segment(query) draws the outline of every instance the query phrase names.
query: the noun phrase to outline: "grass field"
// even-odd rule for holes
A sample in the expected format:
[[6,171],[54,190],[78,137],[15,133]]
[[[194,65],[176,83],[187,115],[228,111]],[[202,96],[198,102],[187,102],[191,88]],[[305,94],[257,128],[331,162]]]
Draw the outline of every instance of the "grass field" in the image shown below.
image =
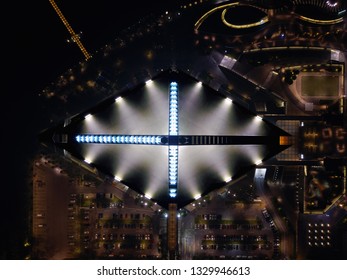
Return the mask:
[[301,95],[304,96],[311,96],[309,97],[321,96],[330,97],[339,95],[339,77],[337,76],[303,76],[301,79]]

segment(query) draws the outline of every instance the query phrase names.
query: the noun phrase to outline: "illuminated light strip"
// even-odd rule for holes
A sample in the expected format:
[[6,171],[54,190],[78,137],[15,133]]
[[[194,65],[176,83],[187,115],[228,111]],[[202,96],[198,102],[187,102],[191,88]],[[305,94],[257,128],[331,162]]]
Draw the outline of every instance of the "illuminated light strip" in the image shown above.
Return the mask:
[[169,103],[169,136],[177,136],[178,134],[178,94],[177,83],[175,82],[171,82],[170,84]]
[[268,17],[266,16],[260,20],[260,21],[248,24],[240,25],[238,25],[232,24],[225,19],[225,15],[228,9],[224,9],[222,13],[222,22],[227,26],[231,28],[238,29],[245,29],[254,27],[262,25],[269,21]]
[[258,49],[244,50],[244,53],[253,52],[269,51],[274,50],[283,50],[300,49],[307,49],[324,50],[329,50],[334,51],[329,48],[320,47],[304,46],[290,46],[286,47],[268,47],[260,49]]
[[75,140],[79,143],[103,144],[135,144],[158,145],[162,145],[162,139],[164,138],[163,136],[147,135],[121,135],[105,134],[101,135],[89,134],[80,134],[75,137]]
[[[234,7],[243,5],[239,2],[233,2],[235,3],[231,3],[219,6],[210,10],[203,15],[198,20],[194,25],[195,30],[198,30],[204,21],[212,14],[218,10],[220,10],[224,9],[222,13],[222,20],[224,24],[232,28],[240,29],[243,28],[248,28],[261,25],[269,21],[267,16],[257,22],[244,25],[234,25],[230,23],[225,20],[225,14],[228,9]],[[337,18],[339,19],[329,20],[317,20],[299,15],[295,15],[298,17],[302,20],[312,23],[326,25],[339,23],[343,21],[343,17]],[[248,6],[253,7],[259,9],[259,7],[252,5],[247,4],[243,6]]]
[[196,30],[198,30],[203,22],[207,19],[207,17],[214,13],[216,11],[220,9],[226,8],[239,5],[240,4],[239,2],[235,2],[235,3],[228,4],[219,6],[210,10],[207,12],[201,17],[199,19],[195,24],[194,26]]
[[261,19],[260,21],[253,23],[242,25],[234,25],[230,23],[225,20],[225,14],[228,9],[233,7],[240,6],[246,6],[255,8],[261,10],[258,6],[253,5],[249,4],[243,4],[239,2],[233,2],[235,3],[231,3],[219,6],[210,10],[203,15],[198,20],[194,25],[195,30],[198,30],[202,24],[210,15],[219,10],[223,10],[222,15],[222,20],[224,24],[232,28],[239,29],[244,28],[248,28],[261,25],[269,21],[267,16]]
[[79,36],[76,34],[66,19],[57,5],[54,0],[49,0],[49,1],[60,18],[70,34],[73,41],[74,42],[76,43],[82,52],[85,57],[85,60],[89,60],[92,57],[85,48],[80,40]]
[[178,146],[169,146],[169,181],[170,189],[173,185],[173,187],[177,187],[178,181]]
[[343,22],[343,17],[337,18],[338,19],[328,20],[318,20],[311,18],[300,15],[298,15],[299,19],[300,19],[307,22],[316,24],[325,25],[330,25],[339,23]]
[[177,142],[174,146],[170,144],[170,138],[173,136],[178,136],[179,121],[178,118],[178,87],[177,82],[171,82],[169,89],[169,134],[168,161],[169,195],[171,198],[175,198],[177,194],[178,178],[178,147]]

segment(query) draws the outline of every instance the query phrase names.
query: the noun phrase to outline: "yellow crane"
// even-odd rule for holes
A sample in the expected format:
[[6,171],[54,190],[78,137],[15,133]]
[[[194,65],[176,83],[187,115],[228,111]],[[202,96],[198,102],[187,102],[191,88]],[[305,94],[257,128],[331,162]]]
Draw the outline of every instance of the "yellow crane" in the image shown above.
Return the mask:
[[85,60],[89,60],[92,57],[85,48],[80,40],[79,35],[74,32],[74,31],[66,19],[57,5],[54,0],[49,0],[49,1],[60,18],[68,30],[71,35],[71,37],[72,41],[76,43],[82,52],[85,57]]

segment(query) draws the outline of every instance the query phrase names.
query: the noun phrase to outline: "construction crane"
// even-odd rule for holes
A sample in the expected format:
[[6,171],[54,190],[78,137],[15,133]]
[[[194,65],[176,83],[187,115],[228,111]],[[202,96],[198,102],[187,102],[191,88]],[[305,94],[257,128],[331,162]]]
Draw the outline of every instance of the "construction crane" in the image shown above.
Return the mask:
[[71,37],[72,41],[76,43],[82,52],[85,57],[85,60],[89,60],[92,57],[85,48],[80,40],[79,35],[74,32],[74,31],[66,19],[57,5],[54,0],[49,0],[49,1],[60,18],[68,30],[71,35]]

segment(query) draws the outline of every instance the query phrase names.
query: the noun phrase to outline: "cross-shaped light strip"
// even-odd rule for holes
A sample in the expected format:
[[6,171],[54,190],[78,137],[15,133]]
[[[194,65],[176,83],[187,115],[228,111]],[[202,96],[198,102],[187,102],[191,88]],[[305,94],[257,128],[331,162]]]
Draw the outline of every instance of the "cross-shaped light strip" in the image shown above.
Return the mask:
[[[102,144],[119,144],[142,145],[168,145],[168,179],[169,197],[174,199],[177,195],[178,183],[178,146],[183,145],[191,146],[192,145],[263,145],[270,142],[272,140],[272,136],[253,136],[231,135],[179,135],[179,127],[178,86],[177,82],[174,81],[169,84],[169,116],[168,135],[132,135],[110,134],[81,134],[74,136],[77,143]],[[258,159],[253,164],[258,165],[262,163],[262,160]],[[259,116],[254,117],[261,122],[262,118]],[[232,177],[228,178],[224,181],[230,182]],[[232,103],[232,99],[227,99],[231,105]]]

